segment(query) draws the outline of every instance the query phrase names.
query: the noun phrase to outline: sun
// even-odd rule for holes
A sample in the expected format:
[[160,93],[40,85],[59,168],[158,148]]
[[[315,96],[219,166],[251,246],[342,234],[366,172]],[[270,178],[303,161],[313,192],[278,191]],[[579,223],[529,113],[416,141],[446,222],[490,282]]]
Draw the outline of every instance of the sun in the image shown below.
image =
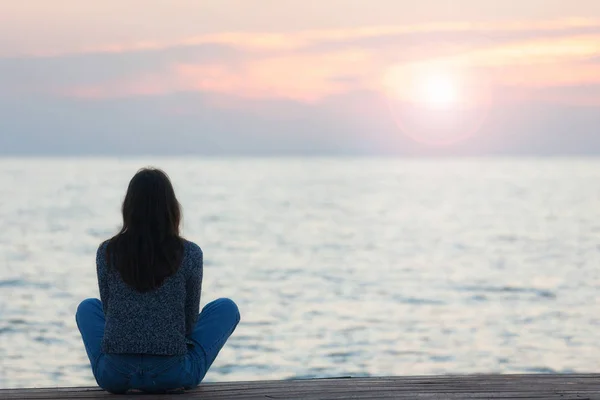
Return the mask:
[[385,77],[384,82],[385,91],[390,97],[424,109],[449,109],[459,107],[461,102],[465,99],[466,94],[458,73],[449,68],[436,68],[425,66],[399,66],[401,67],[391,69]]
[[435,108],[444,107],[444,108],[453,106],[458,103],[459,97],[458,83],[454,79],[449,76],[438,74],[435,75],[423,76],[420,82],[417,82],[417,87],[416,100],[420,103]]
[[478,133],[492,106],[492,90],[491,77],[479,70],[462,65],[438,62],[421,62],[417,63],[400,64],[389,67],[382,76],[381,88],[392,118],[403,134],[420,143],[435,146],[444,146],[459,142]]

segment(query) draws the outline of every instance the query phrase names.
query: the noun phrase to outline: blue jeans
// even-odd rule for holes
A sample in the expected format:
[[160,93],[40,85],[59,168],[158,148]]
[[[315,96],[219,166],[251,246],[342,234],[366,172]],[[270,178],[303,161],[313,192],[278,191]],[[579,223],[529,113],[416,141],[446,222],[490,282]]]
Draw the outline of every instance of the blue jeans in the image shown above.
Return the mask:
[[169,356],[138,354],[106,354],[101,352],[101,342],[104,334],[105,320],[101,301],[97,299],[86,299],[79,306],[75,317],[96,381],[101,388],[112,393],[124,393],[131,389],[141,390],[147,392],[161,393],[180,388],[190,389],[199,385],[221,349],[235,329],[241,317],[237,306],[231,299],[222,298],[209,303],[202,309],[193,333],[187,338],[195,345],[188,347],[188,354],[180,356]]

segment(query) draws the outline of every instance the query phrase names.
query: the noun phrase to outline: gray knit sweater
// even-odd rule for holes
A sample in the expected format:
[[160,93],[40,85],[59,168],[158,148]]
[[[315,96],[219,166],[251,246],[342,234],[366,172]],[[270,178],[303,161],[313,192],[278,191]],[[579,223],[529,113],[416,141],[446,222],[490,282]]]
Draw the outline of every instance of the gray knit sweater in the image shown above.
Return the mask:
[[100,245],[96,257],[98,284],[106,321],[102,347],[103,353],[171,355],[183,355],[187,353],[187,336],[191,334],[198,318],[203,270],[203,254],[201,248],[193,242],[184,241],[184,256],[179,270],[172,276],[166,279],[160,287],[147,293],[140,293],[123,282],[117,270],[108,267],[105,256],[107,241]]

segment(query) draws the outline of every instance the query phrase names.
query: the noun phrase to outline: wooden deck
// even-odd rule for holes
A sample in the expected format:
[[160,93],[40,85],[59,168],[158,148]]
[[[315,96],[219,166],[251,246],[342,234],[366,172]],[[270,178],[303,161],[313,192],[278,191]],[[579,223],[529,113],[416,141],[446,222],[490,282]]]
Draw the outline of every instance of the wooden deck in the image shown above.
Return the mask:
[[307,380],[233,382],[223,383],[207,383],[196,389],[180,395],[150,395],[132,394],[117,396],[111,395],[97,388],[4,389],[0,391],[0,399],[99,399],[103,398],[132,399],[173,399],[184,400],[191,399],[214,400],[230,399],[235,400],[266,399],[430,399],[550,399],[573,400],[600,399],[600,375],[474,375],[468,376],[404,377],[311,379]]

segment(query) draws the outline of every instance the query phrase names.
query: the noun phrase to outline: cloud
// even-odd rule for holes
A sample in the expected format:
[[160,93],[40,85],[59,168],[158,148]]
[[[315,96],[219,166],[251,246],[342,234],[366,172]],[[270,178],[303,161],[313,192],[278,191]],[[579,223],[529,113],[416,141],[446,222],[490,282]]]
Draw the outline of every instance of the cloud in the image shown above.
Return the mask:
[[[394,68],[397,74],[410,79],[411,75],[406,72],[410,68],[424,69],[430,66],[441,71],[451,71],[452,62],[457,63],[464,74],[484,76],[489,86],[515,86],[525,89],[531,89],[600,83],[600,71],[596,65],[585,61],[595,52],[600,53],[600,49],[595,47],[599,42],[587,37],[563,40],[563,47],[552,48],[546,40],[537,43],[509,44],[494,48],[469,52],[448,58],[435,58],[424,61],[392,63],[372,51],[361,49],[309,54],[304,53],[256,58],[246,58],[235,62],[175,63],[158,72],[142,73],[107,83],[69,86],[59,92],[64,95],[86,98],[130,97],[192,91],[225,94],[241,98],[257,98],[291,99],[308,102],[314,102],[336,94],[364,89],[385,91],[384,78]],[[396,85],[403,85],[401,80]]]
[[539,87],[536,91],[536,99],[541,102],[559,104],[557,105],[571,106],[586,107],[597,111],[600,106],[600,79],[597,79],[597,83],[593,84],[580,85],[576,84],[571,85],[548,87]]
[[[79,53],[39,57],[0,58],[0,83],[8,93],[46,93],[82,99],[125,98],[140,96],[158,96],[173,93],[197,92],[219,94],[242,99],[288,99],[309,103],[319,102],[329,97],[362,90],[385,92],[386,78],[391,72],[407,77],[406,70],[432,67],[442,72],[457,68],[464,74],[483,75],[491,87],[516,86],[531,93],[520,96],[534,101],[537,88],[595,84],[600,80],[600,73],[590,61],[600,56],[600,20],[579,18],[550,21],[530,21],[467,23],[460,22],[303,31],[288,33],[226,33],[210,34],[169,42],[142,42],[84,49]],[[497,92],[495,97],[503,97],[503,92]],[[578,101],[572,95],[568,101]]]
[[[167,15],[156,23],[137,23],[128,30],[127,23],[156,20],[117,12],[103,15],[107,24],[95,32],[88,25],[93,18],[81,12],[71,12],[71,25],[42,28],[47,16],[39,14],[31,37],[6,33],[28,31],[8,16],[0,27],[0,153],[51,154],[390,154],[419,155],[600,153],[600,112],[600,20],[592,18],[566,18],[543,21],[531,1],[514,12],[509,5],[494,7],[494,12],[524,15],[529,6],[531,19],[517,21],[477,18],[471,9],[455,11],[465,21],[383,25],[377,21],[400,21],[404,16],[385,16],[384,7],[372,7],[379,13],[367,21],[360,16],[349,22],[350,8],[338,21],[323,10],[320,23],[290,23],[273,17],[271,8],[260,24],[243,13],[224,13],[234,21],[227,26],[215,17],[209,30],[191,11],[186,26],[174,26],[180,19]],[[467,76],[470,92],[463,90],[461,95],[481,108],[465,108],[473,118],[485,114],[485,120],[473,119],[482,126],[468,139],[439,149],[425,146],[407,122],[407,116],[447,128],[443,114],[421,109],[400,101],[397,108],[393,100],[429,74],[445,77],[456,83]],[[166,0],[159,14],[183,13]],[[488,17],[492,10],[485,2],[473,0],[469,4],[486,10]],[[231,31],[230,27],[240,27],[247,22],[249,31]],[[296,30],[309,25],[330,28]],[[410,21],[437,19],[409,17]],[[400,4],[400,0],[388,0],[388,4]],[[190,10],[200,6],[190,1]],[[469,118],[466,112],[453,114]],[[248,9],[257,8],[240,1]],[[23,19],[30,15],[24,7]],[[350,0],[336,0],[338,5]]]
[[540,36],[555,34],[574,34],[600,31],[600,19],[590,18],[564,18],[564,19],[545,21],[534,20],[524,21],[491,21],[481,22],[465,21],[358,27],[339,29],[306,30],[294,32],[251,32],[237,31],[205,34],[164,41],[135,41],[92,46],[71,47],[58,50],[44,49],[17,54],[4,54],[3,57],[55,57],[72,54],[122,53],[135,52],[161,51],[172,48],[217,45],[227,46],[242,50],[258,52],[269,51],[296,51],[316,45],[353,43],[365,39],[391,38],[396,39],[403,36],[430,35],[466,34],[471,36],[478,35],[482,37],[511,34],[525,36],[535,35]]
[[[28,101],[0,100],[0,131],[11,133],[0,137],[0,154],[84,154],[88,155],[127,154],[244,154],[328,154],[364,152],[359,143],[370,140],[356,123],[356,117],[339,118],[335,108],[345,107],[355,94],[339,98],[336,103],[308,105],[290,100],[267,101],[243,100],[224,95],[213,95],[202,93],[179,93],[149,97],[98,99],[92,102],[84,102],[66,98],[41,98],[34,102]],[[193,113],[170,113],[165,111],[178,106],[193,108]],[[239,108],[215,107],[216,102],[231,103],[242,103]]]
[[180,92],[202,92],[226,94],[242,98],[269,98],[292,99],[313,102],[325,97],[357,88],[361,75],[366,80],[378,66],[366,51],[349,50],[319,54],[301,54],[251,59],[241,62],[176,63],[159,72],[138,74],[109,82],[71,85],[55,90],[57,95],[90,99],[128,97],[165,94]]
[[52,92],[60,92],[68,88],[105,87],[104,92],[108,94],[110,88],[124,82],[131,84],[150,76],[160,81],[168,74],[174,62],[202,64],[213,62],[228,64],[238,62],[243,59],[240,52],[227,46],[211,44],[190,48],[169,48],[159,51],[143,51],[116,53],[72,54],[54,57],[32,58],[0,58],[0,95],[36,94]]
[[[372,154],[409,155],[561,154],[600,154],[600,139],[596,127],[600,125],[600,113],[591,108],[567,106],[560,104],[535,104],[503,105],[494,110],[482,128],[470,139],[441,148],[431,148],[410,139],[393,120],[383,98],[376,92],[357,91],[329,97],[318,104],[307,104],[291,100],[244,100],[225,95],[213,95],[202,93],[183,93],[122,99],[101,99],[91,102],[83,102],[72,99],[39,98],[35,101],[0,100],[0,132],[11,132],[0,136],[0,154],[113,155],[146,155],[150,154],[173,155],[189,154],[200,155]],[[190,113],[167,113],[168,107],[187,107]],[[213,106],[217,103],[238,104],[236,108]]]
[[600,56],[595,56],[588,59],[587,60],[588,63],[593,64],[600,65]]

